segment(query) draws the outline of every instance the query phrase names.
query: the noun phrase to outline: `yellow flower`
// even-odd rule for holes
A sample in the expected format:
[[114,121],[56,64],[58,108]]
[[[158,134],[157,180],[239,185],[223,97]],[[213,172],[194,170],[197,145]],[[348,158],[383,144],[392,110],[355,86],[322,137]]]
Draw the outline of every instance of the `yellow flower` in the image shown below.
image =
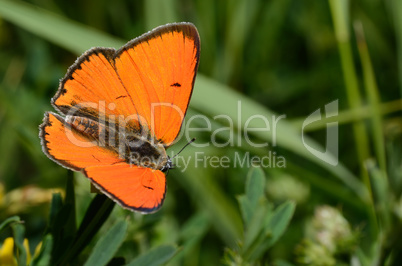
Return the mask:
[[[6,238],[3,244],[0,249],[0,265],[5,266],[18,266],[17,261],[15,257],[14,256],[14,239],[11,237],[7,237],[9,238]],[[29,244],[28,239],[24,239],[23,245],[26,251],[27,255],[27,263],[28,265],[31,259],[31,256],[29,248]]]
[[28,239],[25,238],[23,244],[24,247],[26,251],[27,257],[27,264],[29,264],[31,260],[31,256],[30,252]]
[[10,238],[6,238],[1,248],[0,249],[0,265],[9,266],[17,266],[17,262],[14,256],[13,251],[14,246],[14,242],[13,238],[9,237]]

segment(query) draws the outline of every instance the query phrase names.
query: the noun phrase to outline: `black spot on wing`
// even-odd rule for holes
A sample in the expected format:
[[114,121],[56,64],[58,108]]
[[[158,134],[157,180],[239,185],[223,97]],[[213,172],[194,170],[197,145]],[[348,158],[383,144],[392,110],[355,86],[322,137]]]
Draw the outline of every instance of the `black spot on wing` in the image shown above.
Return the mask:
[[181,84],[177,82],[170,85],[172,87],[181,87]]

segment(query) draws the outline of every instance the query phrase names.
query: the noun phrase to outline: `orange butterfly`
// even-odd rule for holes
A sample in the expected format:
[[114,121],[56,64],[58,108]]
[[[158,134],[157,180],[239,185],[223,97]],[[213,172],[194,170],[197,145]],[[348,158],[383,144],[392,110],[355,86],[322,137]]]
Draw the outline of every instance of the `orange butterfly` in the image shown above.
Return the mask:
[[61,80],[59,88],[51,103],[63,116],[47,111],[40,127],[40,137],[44,153],[55,162],[71,170],[83,172],[98,189],[125,208],[145,213],[155,212],[162,206],[166,192],[166,179],[164,173],[172,167],[171,158],[166,154],[166,149],[173,144],[179,133],[191,96],[199,61],[200,41],[197,30],[192,23],[175,23],[161,26],[129,42],[118,50],[107,48],[93,48],[84,53],[68,70],[66,76]]

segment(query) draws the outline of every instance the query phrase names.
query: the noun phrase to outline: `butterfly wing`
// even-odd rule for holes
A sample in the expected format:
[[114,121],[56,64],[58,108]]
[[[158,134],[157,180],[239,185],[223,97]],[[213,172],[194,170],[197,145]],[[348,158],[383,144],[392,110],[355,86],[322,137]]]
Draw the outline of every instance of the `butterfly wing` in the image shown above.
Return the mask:
[[114,165],[93,166],[85,168],[84,173],[92,182],[98,188],[122,206],[128,209],[145,213],[151,213],[157,211],[163,203],[166,191],[166,180],[165,175],[161,171],[148,168],[143,168],[125,163],[118,163]]
[[152,135],[166,146],[170,146],[179,133],[191,96],[199,61],[200,45],[199,35],[194,25],[187,23],[179,23],[162,26],[130,42],[118,51],[115,60],[115,67],[123,85],[129,93],[139,115],[142,127],[146,126]]
[[137,112],[131,98],[122,83],[114,67],[114,58],[116,50],[109,48],[93,48],[82,55],[68,70],[66,76],[62,79],[57,93],[52,99],[52,103],[58,111],[66,115],[75,115],[88,117],[96,121],[118,122],[119,115],[135,130],[139,128],[137,116]]
[[90,166],[98,165],[112,165],[123,161],[115,151],[97,145],[97,140],[91,138],[80,133],[75,130],[60,116],[50,112],[46,112],[42,125],[40,127],[40,136],[44,153],[51,159],[57,163],[72,170],[78,171]]

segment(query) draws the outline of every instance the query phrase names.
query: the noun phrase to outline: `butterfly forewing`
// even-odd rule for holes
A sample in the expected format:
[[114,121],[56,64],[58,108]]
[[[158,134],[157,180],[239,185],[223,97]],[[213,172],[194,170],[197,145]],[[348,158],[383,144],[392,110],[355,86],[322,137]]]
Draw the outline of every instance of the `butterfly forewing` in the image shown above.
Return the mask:
[[180,24],[161,27],[148,34],[143,38],[133,40],[120,50],[115,60],[115,65],[118,74],[124,86],[130,94],[141,120],[141,124],[148,127],[157,140],[163,142],[166,146],[170,146],[179,133],[188,105],[192,92],[199,59],[200,43],[198,34],[194,26],[187,24]]
[[97,165],[110,165],[119,162],[125,162],[114,150],[99,146],[97,140],[87,135],[81,134],[73,128],[60,115],[49,112],[45,114],[44,121],[41,126],[41,136],[43,150],[48,157],[67,168],[78,171],[87,167]]
[[73,66],[70,67],[66,75],[61,82],[58,92],[52,100],[53,105],[61,112],[66,115],[80,115],[88,117],[101,122],[118,122],[120,118],[125,121],[130,119],[130,124],[134,131],[139,128],[136,109],[126,90],[122,84],[118,75],[114,67],[114,56],[116,51],[114,49],[98,48],[93,48],[80,57]]

